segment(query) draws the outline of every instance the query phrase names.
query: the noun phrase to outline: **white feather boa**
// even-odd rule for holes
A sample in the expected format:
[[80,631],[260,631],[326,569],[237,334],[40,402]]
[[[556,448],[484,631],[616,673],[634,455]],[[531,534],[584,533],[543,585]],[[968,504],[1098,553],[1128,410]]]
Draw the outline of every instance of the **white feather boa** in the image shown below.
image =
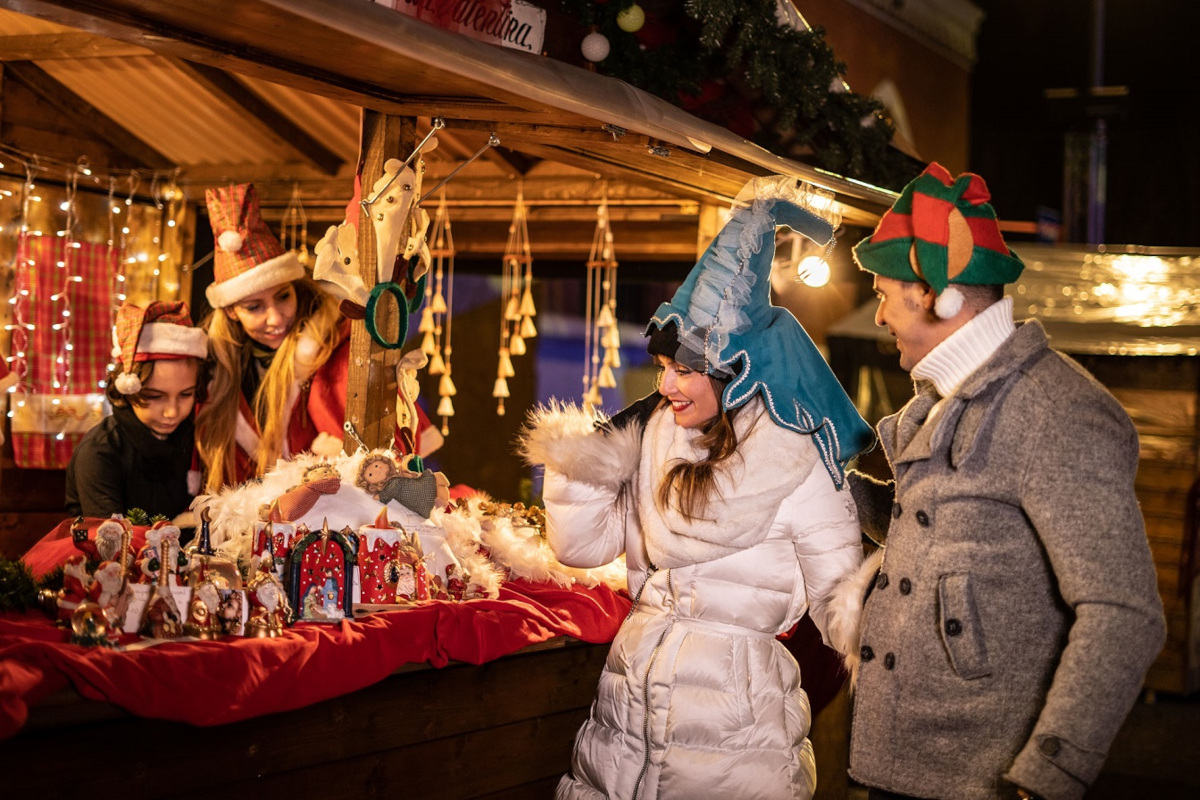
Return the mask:
[[[534,528],[513,524],[511,518],[486,514],[481,507],[488,497],[480,494],[448,512],[438,507],[424,520],[395,501],[386,504],[388,517],[417,535],[443,539],[478,589],[489,597],[495,598],[503,581],[511,577],[556,584],[565,587],[577,583],[591,588],[603,583],[617,590],[625,588],[625,567],[620,562],[593,570],[572,569],[557,562],[544,539]],[[382,505],[354,483],[366,451],[324,459],[309,452],[279,462],[263,477],[213,495],[198,496],[191,507],[198,512],[206,507],[210,514],[210,541],[220,554],[249,564],[255,526],[275,499],[300,483],[305,469],[322,462],[332,465],[341,477],[341,486],[336,494],[322,497],[299,521],[316,530],[326,518],[332,530],[340,530],[348,525],[354,531],[375,521]]]

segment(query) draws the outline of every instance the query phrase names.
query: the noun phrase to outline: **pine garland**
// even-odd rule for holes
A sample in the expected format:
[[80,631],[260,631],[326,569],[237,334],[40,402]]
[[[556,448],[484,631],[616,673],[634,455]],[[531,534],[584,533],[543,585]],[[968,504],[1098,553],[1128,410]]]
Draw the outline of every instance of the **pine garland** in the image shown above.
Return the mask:
[[[894,129],[879,100],[840,90],[846,66],[836,60],[819,27],[803,32],[778,23],[774,0],[639,0],[647,16],[647,29],[630,34],[617,25],[617,16],[636,0],[560,0],[565,13],[608,38],[610,54],[595,66],[599,71],[618,78],[718,124],[726,124],[723,114],[753,113],[754,141],[779,155],[798,157],[800,149],[809,148],[818,167],[897,190],[921,168],[889,145]],[[724,96],[711,103],[708,95],[715,92]]]
[[24,562],[0,559],[0,612],[9,611],[22,611],[37,604],[39,587],[29,568]]

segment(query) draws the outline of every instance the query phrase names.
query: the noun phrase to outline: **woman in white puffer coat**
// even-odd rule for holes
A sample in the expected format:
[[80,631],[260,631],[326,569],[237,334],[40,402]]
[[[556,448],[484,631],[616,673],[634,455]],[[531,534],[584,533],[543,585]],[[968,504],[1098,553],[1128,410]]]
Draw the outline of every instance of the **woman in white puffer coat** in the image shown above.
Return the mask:
[[558,785],[559,798],[810,798],[816,781],[809,731],[809,708],[797,663],[776,637],[792,628],[807,610],[828,643],[845,652],[855,641],[851,620],[836,613],[830,601],[835,585],[856,572],[862,559],[861,536],[850,494],[840,490],[843,463],[870,443],[870,432],[793,316],[769,303],[769,282],[755,273],[770,269],[776,218],[819,241],[823,229],[787,180],[763,186],[753,181],[731,220],[672,301],[660,307],[647,332],[660,375],[659,392],[606,423],[579,409],[554,406],[534,413],[521,441],[526,460],[545,465],[544,497],[550,542],[561,562],[578,567],[601,566],[625,554],[633,607],[614,640],[588,720],[577,736],[571,771]]

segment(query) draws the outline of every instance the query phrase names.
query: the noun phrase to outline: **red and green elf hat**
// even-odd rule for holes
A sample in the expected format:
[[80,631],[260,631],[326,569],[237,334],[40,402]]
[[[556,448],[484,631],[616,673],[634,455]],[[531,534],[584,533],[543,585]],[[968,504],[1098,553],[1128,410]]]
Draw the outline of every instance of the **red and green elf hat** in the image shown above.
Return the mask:
[[951,284],[978,285],[1006,284],[1016,280],[1024,268],[1022,261],[1009,250],[1002,237],[986,184],[980,176],[968,172],[955,178],[936,161],[906,186],[890,210],[885,213],[873,234],[853,248],[855,258],[862,269],[882,276],[905,281],[925,281],[938,296],[934,311],[942,318],[953,317],[961,307],[963,297]]

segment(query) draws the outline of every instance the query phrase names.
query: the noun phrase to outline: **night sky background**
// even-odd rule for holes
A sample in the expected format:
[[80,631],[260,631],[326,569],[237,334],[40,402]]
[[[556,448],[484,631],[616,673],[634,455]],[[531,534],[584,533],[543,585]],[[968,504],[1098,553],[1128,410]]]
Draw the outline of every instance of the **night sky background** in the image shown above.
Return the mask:
[[[1200,37],[1200,4],[1183,0],[1106,0],[1105,5],[1103,84],[1126,86],[1130,90],[1119,115],[1109,121],[1106,243],[1200,248]],[[1041,207],[1063,212],[1064,138],[1069,129],[1090,130],[1091,124],[1081,106],[1044,100],[1044,89],[1090,86],[1092,70],[1090,53],[1092,0],[973,0],[986,14],[977,39],[978,60],[973,71],[970,168],[988,181],[998,213],[1005,219],[1033,220]]]

